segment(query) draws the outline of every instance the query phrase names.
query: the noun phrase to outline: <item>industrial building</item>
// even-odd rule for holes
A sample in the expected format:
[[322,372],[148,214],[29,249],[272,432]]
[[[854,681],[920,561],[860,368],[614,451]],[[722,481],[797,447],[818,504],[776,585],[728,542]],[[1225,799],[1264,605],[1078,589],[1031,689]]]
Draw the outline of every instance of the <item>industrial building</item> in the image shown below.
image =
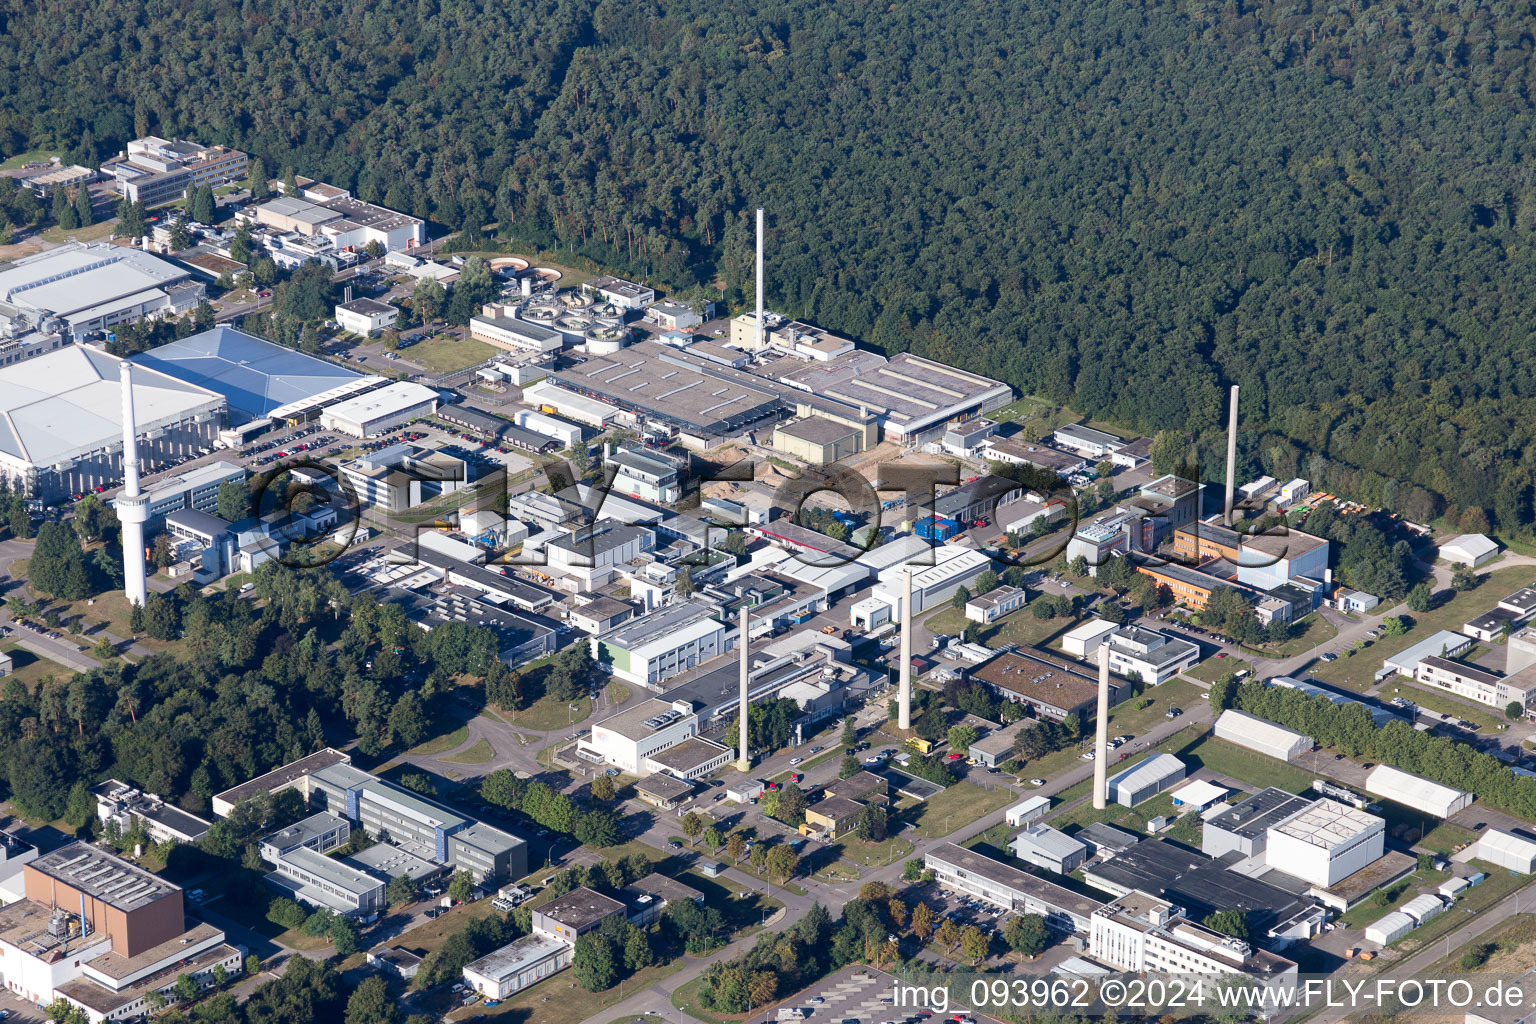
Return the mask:
[[[712,447],[722,439],[741,437],[754,429],[765,429],[784,417],[789,410],[777,386],[748,372],[731,369],[654,341],[643,341],[611,356],[593,357],[575,367],[552,374],[544,384],[606,405],[641,420],[676,428],[685,446]],[[563,402],[547,388],[539,392],[539,402],[565,413]]]
[[130,831],[135,820],[141,821],[150,839],[156,842],[196,843],[206,835],[211,823],[165,802],[163,798],[146,793],[117,779],[109,779],[91,788],[97,802],[97,816],[104,826],[112,822],[122,835]]
[[786,385],[876,413],[886,439],[907,446],[940,439],[952,422],[961,421],[1006,405],[1013,398],[1010,385],[910,353],[900,353],[888,359],[876,353],[860,349],[826,361],[789,358],[764,370]]
[[[224,396],[229,406],[228,418],[231,425],[265,419],[284,407],[314,399],[338,387],[370,379],[353,371],[222,324],[206,331],[159,346],[134,357],[135,365],[159,372]],[[383,378],[370,378],[382,384]]]
[[924,858],[924,866],[935,873],[937,882],[942,888],[978,897],[1006,911],[1037,914],[1044,918],[1047,925],[1060,933],[1088,935],[1092,915],[1104,904],[1014,867],[952,843],[945,843],[928,851]]
[[473,339],[483,341],[508,351],[550,354],[559,352],[564,344],[562,333],[541,324],[517,318],[515,307],[499,303],[487,303],[482,308],[482,312],[470,320],[470,334]]
[[962,586],[968,586],[993,566],[992,560],[984,552],[952,545],[946,545],[932,549],[932,564],[911,566],[896,564],[880,571],[870,597],[888,606],[890,622],[901,618],[906,573],[910,570],[912,575],[912,615],[946,604]]
[[188,975],[200,991],[212,985],[215,966],[233,974],[240,972],[243,952],[226,943],[222,930],[201,921],[188,928],[181,888],[116,856],[85,843],[73,842],[22,865],[23,897],[0,908],[0,976],[15,997],[43,1006],[64,998],[93,1024],[147,1014],[156,997],[174,1001],[173,987],[180,975]]
[[323,855],[307,847],[299,846],[280,853],[274,860],[274,870],[263,877],[267,883],[298,902],[314,909],[324,908],[341,915],[370,920],[384,908],[386,882],[339,859]]
[[600,927],[605,919],[627,913],[625,904],[586,887],[579,887],[564,895],[533,910],[532,926],[534,933],[543,933],[560,938],[572,944],[581,936]]
[[1027,600],[1027,593],[1024,588],[1002,585],[982,595],[974,597],[966,603],[965,612],[967,620],[987,624],[994,622],[1024,607]]
[[1097,651],[1098,647],[1120,627],[1104,619],[1092,618],[1071,629],[1061,637],[1062,648],[1064,652],[1080,659],[1086,659]]
[[[1097,700],[1098,679],[1074,673],[1031,654],[1013,651],[1003,653],[971,671],[970,678],[989,686],[1003,698],[1028,705],[1037,717],[1058,722],[1073,713],[1088,719]],[[1111,680],[1111,705],[1118,703],[1122,695],[1122,687]]]
[[1059,446],[1078,452],[1091,459],[1100,460],[1124,447],[1127,442],[1117,436],[1080,424],[1068,424],[1056,429],[1051,439]]
[[1536,841],[1499,829],[1490,827],[1485,829],[1472,846],[1458,854],[1456,859],[1463,860],[1479,859],[1512,872],[1530,874],[1536,871]]
[[1380,858],[1384,852],[1385,822],[1382,818],[1331,799],[1323,797],[1269,827],[1265,856],[1268,866],[1304,880],[1319,888],[1328,888]]
[[421,417],[431,415],[437,409],[438,393],[431,388],[413,382],[399,381],[327,407],[321,411],[320,421],[323,428],[361,438],[378,436]]
[[307,848],[318,854],[327,854],[347,844],[350,840],[351,822],[338,815],[323,811],[311,815],[262,838],[258,845],[258,854],[266,861],[275,862],[282,856],[298,848]]
[[604,300],[623,310],[632,311],[642,310],[656,302],[655,289],[607,275],[590,279],[582,285],[582,291],[589,293],[594,292],[602,296]]
[[616,714],[594,725],[589,733],[578,740],[577,755],[594,763],[611,765],[632,775],[643,776],[664,772],[685,781],[702,777],[726,764],[733,754],[730,749],[699,737],[699,717],[689,701],[652,698]]
[[1283,761],[1292,761],[1314,746],[1313,739],[1255,716],[1229,707],[1217,718],[1212,732],[1217,738]]
[[[47,501],[116,484],[121,479],[123,424],[119,359],[78,344],[0,368],[0,478],[25,495]],[[141,367],[132,380],[141,471],[150,472],[173,459],[197,454],[215,443],[226,406],[225,398],[208,390]]]
[[726,626],[715,618],[715,610],[696,602],[681,602],[654,611],[624,623],[615,630],[592,639],[593,658],[620,680],[656,689],[666,680],[725,653],[727,647]]
[[1378,765],[1368,774],[1364,788],[1369,793],[1439,818],[1447,818],[1469,806],[1473,800],[1473,794],[1448,787],[1387,765]]
[[214,186],[243,178],[247,175],[248,157],[245,152],[221,146],[209,146],[195,142],[147,136],[129,142],[118,156],[101,164],[103,173],[112,177],[116,190],[125,200],[151,208],[185,198],[195,189],[204,185]]
[[1005,823],[1012,827],[1029,824],[1043,817],[1050,807],[1050,798],[1043,796],[1033,796],[1025,799],[1005,809]]
[[163,477],[143,489],[147,502],[146,529],[152,529],[158,526],[168,514],[183,510],[211,513],[216,510],[219,485],[226,482],[245,483],[247,470],[234,462],[218,461],[198,466],[181,473]]
[[1087,857],[1087,848],[1085,844],[1048,825],[1039,823],[1031,825],[1012,839],[1010,849],[1014,856],[1028,863],[1062,874],[1069,874],[1077,869]]
[[1133,766],[1111,775],[1108,780],[1108,798],[1127,807],[1132,807],[1172,787],[1185,778],[1186,770],[1182,761],[1170,754],[1159,753],[1152,755]]
[[486,1000],[502,1000],[566,968],[572,961],[574,946],[559,938],[539,931],[521,937],[466,966],[462,971],[466,984]]
[[1438,556],[1453,565],[1458,564],[1472,568],[1476,568],[1493,560],[1499,553],[1499,545],[1484,534],[1465,534],[1439,545]]
[[193,309],[206,296],[205,285],[193,280],[190,272],[146,252],[108,243],[71,243],[0,265],[0,332],[14,337],[35,332],[63,335],[66,340],[82,341],[117,324],[149,317],[181,315]]
[[1266,852],[1269,827],[1285,820],[1310,805],[1311,800],[1274,787],[1268,787],[1247,797],[1225,810],[1204,819],[1202,825],[1201,852],[1218,858],[1234,852],[1246,859]]
[[293,196],[280,197],[254,208],[243,209],[236,214],[236,219],[264,227],[279,235],[293,234],[309,239],[323,241],[329,248],[340,251],[361,251],[374,241],[390,252],[414,248],[426,240],[425,223],[419,219],[358,200],[344,194],[321,204]]
[[617,470],[610,486],[611,491],[645,501],[668,505],[676,504],[683,497],[683,480],[687,466],[686,462],[666,453],[643,449],[632,445],[617,448],[605,454],[604,464]]
[[1139,891],[1126,894],[1101,907],[1092,916],[1088,950],[1094,958],[1114,968],[1138,973],[1159,972],[1177,975],[1244,975],[1265,980],[1295,979],[1299,967],[1294,962],[1188,920],[1183,909],[1163,899]]
[[863,451],[864,431],[858,427],[813,415],[777,425],[772,434],[772,445],[775,449],[816,467],[823,467]]
[[350,489],[360,507],[396,513],[441,495],[455,492],[470,485],[474,478],[474,465],[454,456],[409,443],[400,443],[339,463],[342,482]]
[[[454,583],[451,579],[429,587],[412,589],[390,588],[379,593],[379,600],[399,604],[413,623],[426,632],[444,623],[468,623],[489,631],[497,638],[499,659],[508,665],[520,665],[555,652],[557,645],[556,625],[548,620],[525,614],[523,608],[503,595],[489,593],[473,585]],[[443,540],[442,534],[422,533],[422,546],[415,555],[423,562],[446,557],[425,547],[434,539]],[[467,571],[475,571],[499,579],[508,579],[488,569],[458,562]]]

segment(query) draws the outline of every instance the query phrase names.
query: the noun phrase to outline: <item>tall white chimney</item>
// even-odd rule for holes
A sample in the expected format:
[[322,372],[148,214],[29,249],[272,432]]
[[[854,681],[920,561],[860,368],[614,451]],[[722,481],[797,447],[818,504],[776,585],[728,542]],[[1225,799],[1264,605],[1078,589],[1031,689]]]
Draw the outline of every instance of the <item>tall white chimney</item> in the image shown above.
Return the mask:
[[1109,643],[1106,637],[1099,645],[1099,684],[1097,706],[1093,796],[1093,807],[1099,811],[1107,807],[1108,727],[1110,696]]
[[757,350],[761,350],[765,344],[764,272],[764,212],[762,208],[757,208],[756,213],[756,333],[755,346]]
[[739,726],[737,770],[744,772],[751,771],[751,760],[749,750],[749,714],[748,710],[749,672],[749,608],[744,604],[739,611]]
[[912,650],[912,570],[909,565],[905,570],[904,576],[901,621],[900,664],[898,706],[898,725],[901,730],[911,729],[911,672]]
[[140,494],[136,421],[132,381],[132,364],[125,359],[120,365],[123,430],[123,462],[124,486],[116,502],[117,515],[121,524],[124,565],[125,594],[130,604],[143,606],[147,598],[145,560],[144,524],[147,520],[148,497]]
[[1229,428],[1228,433],[1226,463],[1226,482],[1224,516],[1224,524],[1230,528],[1233,522],[1235,490],[1235,472],[1237,445],[1239,387],[1233,384],[1230,390]]

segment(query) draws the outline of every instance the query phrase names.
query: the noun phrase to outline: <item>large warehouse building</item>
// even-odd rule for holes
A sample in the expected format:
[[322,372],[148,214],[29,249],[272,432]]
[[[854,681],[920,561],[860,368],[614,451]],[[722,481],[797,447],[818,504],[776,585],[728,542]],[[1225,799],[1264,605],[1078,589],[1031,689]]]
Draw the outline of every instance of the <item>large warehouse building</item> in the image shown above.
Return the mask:
[[1218,718],[1213,729],[1214,735],[1218,738],[1283,761],[1291,761],[1313,747],[1313,739],[1263,719],[1235,709],[1226,709]]
[[1132,807],[1172,787],[1186,777],[1186,767],[1178,758],[1169,754],[1158,753],[1108,778],[1108,795],[1110,799],[1127,807]]
[[319,420],[324,428],[362,438],[377,436],[420,417],[432,414],[436,410],[438,395],[433,389],[416,383],[400,381],[322,409]]
[[1448,787],[1386,765],[1379,765],[1368,774],[1364,788],[1369,793],[1437,817],[1446,818],[1464,809],[1473,802],[1473,794]]
[[1385,821],[1381,818],[1337,801],[1324,798],[1315,801],[1269,828],[1265,858],[1270,867],[1303,879],[1320,888],[1328,888],[1380,858],[1384,851]]
[[0,320],[7,324],[23,321],[28,327],[61,333],[75,341],[124,322],[165,314],[178,315],[194,308],[206,293],[203,284],[193,281],[190,272],[143,251],[103,243],[81,244],[75,243],[39,253],[0,268]]
[[1487,828],[1473,846],[1457,855],[1458,860],[1479,859],[1510,871],[1525,874],[1536,872],[1536,842],[1509,832],[1494,828]]
[[[72,345],[0,369],[0,478],[32,497],[49,500],[112,485],[121,478],[122,418],[120,360],[84,346]],[[132,379],[139,436],[139,455],[144,472],[152,472],[173,458],[194,454],[215,442],[227,407],[224,397],[209,390],[141,367]]]
[[227,326],[222,325],[145,352],[134,359],[135,363],[226,396],[229,408],[229,420],[232,425],[270,416],[282,407],[310,399],[345,384],[366,379],[355,372]]

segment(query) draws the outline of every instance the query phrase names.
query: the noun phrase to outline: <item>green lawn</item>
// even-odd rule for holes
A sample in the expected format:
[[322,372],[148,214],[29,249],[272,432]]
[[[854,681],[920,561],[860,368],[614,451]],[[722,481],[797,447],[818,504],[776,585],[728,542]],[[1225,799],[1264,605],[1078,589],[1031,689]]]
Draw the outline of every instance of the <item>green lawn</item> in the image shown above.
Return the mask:
[[1416,845],[1425,850],[1445,855],[1452,853],[1456,847],[1471,842],[1477,838],[1477,834],[1468,828],[1448,822],[1442,822],[1424,835]]
[[606,694],[608,700],[611,705],[617,706],[629,700],[631,696],[630,688],[621,683],[613,682],[608,684]]
[[410,755],[423,756],[433,756],[456,748],[467,741],[467,725],[460,725],[458,728],[428,740],[407,751]]
[[447,762],[466,765],[478,765],[490,762],[495,756],[495,750],[487,739],[481,738],[473,746],[459,754],[441,759]]
[[90,241],[102,239],[113,233],[116,227],[116,220],[112,219],[87,226],[68,230],[55,226],[44,230],[41,236],[47,241],[60,244],[71,240]]
[[914,844],[900,836],[892,836],[878,843],[866,842],[853,836],[846,836],[830,846],[839,858],[852,864],[868,867],[886,865],[910,856]]
[[1396,946],[1406,954],[1414,952],[1440,940],[1447,934],[1465,924],[1468,918],[1508,899],[1517,891],[1526,890],[1523,894],[1527,899],[1532,898],[1527,888],[1533,881],[1531,876],[1514,874],[1481,861],[1473,861],[1471,865],[1488,874],[1487,879],[1458,898],[1454,907],[1405,936]]
[[1305,653],[1317,646],[1333,639],[1337,636],[1337,628],[1320,615],[1313,613],[1307,617],[1304,629],[1297,635],[1288,640],[1277,649],[1268,647],[1259,649],[1271,657],[1291,657]]
[[1441,629],[1459,630],[1466,621],[1493,608],[1503,596],[1531,583],[1536,571],[1529,567],[1514,567],[1495,570],[1476,589],[1458,593],[1426,613],[1407,613],[1415,622],[1415,626],[1402,636],[1394,637],[1383,636],[1370,648],[1351,657],[1316,666],[1315,677],[1323,682],[1361,692],[1371,687],[1374,672],[1380,669],[1383,658],[1401,651]]
[[914,823],[910,834],[924,839],[947,836],[986,815],[1007,806],[1017,799],[1013,791],[1006,788],[987,790],[968,782],[959,782],[925,801],[913,801],[903,796],[897,805],[903,819]]
[[1260,788],[1272,786],[1300,794],[1310,787],[1315,775],[1300,764],[1285,763],[1205,734],[1191,741],[1188,737],[1174,736],[1156,749],[1174,753],[1184,761],[1190,776],[1202,767]]
[[[1405,904],[1420,894],[1421,887],[1429,882],[1428,878],[1421,879],[1418,872],[1384,891],[1389,898],[1386,903],[1376,904],[1374,897],[1352,908],[1339,918],[1341,925],[1348,928],[1364,928]],[[1434,883],[1437,887],[1445,876],[1438,872],[1433,872]]]
[[1246,661],[1230,657],[1218,658],[1213,656],[1200,663],[1184,674],[1208,684],[1214,683],[1228,672],[1252,671],[1252,665]]
[[30,150],[23,153],[18,154],[0,163],[0,169],[12,170],[19,169],[30,162],[51,160],[62,155],[58,153],[46,150]]
[[1379,694],[1385,701],[1397,696],[1402,696],[1428,709],[1450,715],[1473,722],[1479,726],[1482,733],[1487,735],[1504,731],[1508,726],[1508,721],[1504,716],[1485,705],[1463,700],[1449,693],[1420,685],[1406,677],[1396,676],[1382,684]]
[[56,680],[68,680],[74,676],[74,670],[45,658],[42,658],[12,642],[0,643],[0,650],[10,654],[13,660],[13,677],[27,686],[29,690],[35,691],[45,677],[51,676]]
[[591,699],[584,696],[572,701],[559,701],[542,697],[527,708],[506,714],[512,725],[536,730],[547,731],[569,728],[575,724],[583,721],[590,716],[592,710]]
[[400,360],[417,364],[437,373],[444,373],[476,365],[494,356],[499,350],[490,344],[472,339],[461,339],[451,335],[436,335],[399,351]]

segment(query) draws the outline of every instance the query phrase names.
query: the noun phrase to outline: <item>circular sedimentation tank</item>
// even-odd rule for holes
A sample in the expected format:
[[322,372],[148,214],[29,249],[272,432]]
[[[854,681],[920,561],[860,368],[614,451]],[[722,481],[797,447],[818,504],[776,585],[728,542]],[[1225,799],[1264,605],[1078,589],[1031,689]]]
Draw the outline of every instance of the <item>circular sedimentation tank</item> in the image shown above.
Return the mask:
[[518,257],[498,257],[489,261],[489,265],[493,272],[510,277],[517,277],[529,268],[529,261]]
[[564,302],[569,310],[585,312],[589,310],[597,304],[596,298],[580,289],[569,291],[562,296]]
[[591,355],[611,355],[617,353],[631,341],[631,333],[627,328],[611,325],[599,325],[585,331],[583,340],[585,349]]
[[563,276],[562,271],[549,267],[534,267],[526,272],[535,277],[536,281],[546,284],[556,284]]
[[594,303],[585,313],[600,323],[607,324],[615,324],[622,323],[624,316],[624,310],[610,302]]
[[520,317],[525,320],[538,323],[547,326],[553,326],[554,322],[566,313],[564,304],[556,300],[550,299],[537,299],[526,304],[520,312]]

